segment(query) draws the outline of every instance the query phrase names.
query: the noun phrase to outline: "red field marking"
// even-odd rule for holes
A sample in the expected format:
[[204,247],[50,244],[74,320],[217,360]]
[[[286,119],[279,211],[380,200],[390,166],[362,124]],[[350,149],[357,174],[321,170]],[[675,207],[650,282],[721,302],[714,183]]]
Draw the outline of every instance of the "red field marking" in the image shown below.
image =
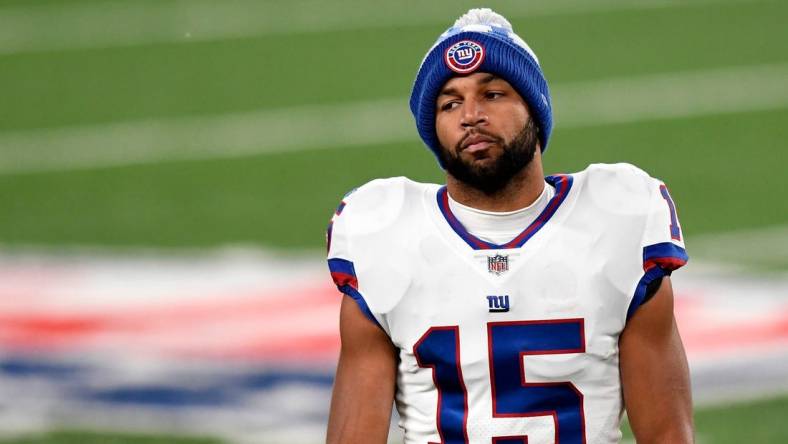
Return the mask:
[[[333,286],[328,284],[321,286],[308,287],[282,292],[241,295],[218,294],[208,300],[201,298],[193,303],[176,302],[145,306],[104,313],[78,313],[72,314],[39,312],[24,315],[0,312],[0,347],[9,350],[24,350],[28,349],[58,351],[113,343],[119,348],[151,347],[155,350],[182,355],[235,356],[247,358],[276,356],[290,350],[295,354],[322,352],[328,348],[332,353],[336,351],[338,340],[337,330],[339,307],[341,296]],[[267,326],[274,323],[286,323],[291,327],[286,335],[270,331]],[[200,339],[199,335],[216,330],[223,331]],[[239,332],[232,331],[236,324],[244,328]]]
[[776,347],[788,347],[788,302],[770,304],[765,308],[734,308],[725,306],[724,302],[713,303],[711,296],[699,295],[682,295],[676,298],[675,309],[677,321],[682,339],[690,359],[721,355],[728,355],[743,351],[754,351]]
[[[0,276],[10,279],[0,283],[0,349],[26,351],[60,352],[116,349],[124,352],[176,356],[269,360],[316,356],[336,356],[339,347],[338,314],[342,296],[328,281],[315,278],[289,288],[276,281],[277,288],[272,288],[262,279],[257,285],[270,287],[250,290],[247,282],[242,292],[233,292],[231,280],[226,291],[213,289],[196,292],[175,286],[169,293],[167,281],[152,290],[166,295],[157,300],[144,293],[138,300],[125,294],[118,305],[91,305],[89,298],[69,300],[82,291],[94,299],[106,285],[106,274],[92,275],[89,268],[76,273],[60,266],[28,270],[22,267],[0,270]],[[788,303],[775,303],[747,305],[736,299],[736,306],[730,306],[712,295],[697,292],[677,295],[675,302],[676,318],[690,359],[713,357],[765,348],[788,346]],[[71,285],[68,293],[51,292],[59,285]],[[113,299],[109,293],[102,302]]]

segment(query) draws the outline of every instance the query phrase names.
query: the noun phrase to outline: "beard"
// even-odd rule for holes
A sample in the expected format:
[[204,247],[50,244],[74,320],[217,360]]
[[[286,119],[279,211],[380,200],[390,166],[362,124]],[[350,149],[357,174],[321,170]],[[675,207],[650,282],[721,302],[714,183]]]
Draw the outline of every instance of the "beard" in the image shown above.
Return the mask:
[[508,145],[501,138],[481,130],[477,130],[476,133],[492,138],[503,147],[503,152],[498,158],[485,165],[475,165],[471,162],[464,161],[460,155],[465,136],[450,152],[444,146],[441,152],[441,159],[448,173],[461,182],[487,195],[493,195],[504,189],[512,180],[515,176],[531,163],[534,157],[537,143],[537,131],[533,121],[530,117],[522,129]]

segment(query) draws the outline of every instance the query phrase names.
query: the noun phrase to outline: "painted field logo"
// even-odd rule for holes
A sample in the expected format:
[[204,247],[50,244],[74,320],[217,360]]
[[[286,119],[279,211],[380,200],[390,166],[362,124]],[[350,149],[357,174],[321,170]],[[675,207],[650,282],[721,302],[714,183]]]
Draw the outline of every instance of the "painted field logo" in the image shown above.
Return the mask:
[[445,60],[448,67],[455,72],[462,74],[470,73],[480,66],[484,59],[485,55],[484,48],[480,44],[470,40],[464,40],[455,44],[448,48],[445,54]]
[[497,254],[494,256],[488,256],[488,271],[496,275],[499,275],[509,270],[509,265],[508,256]]

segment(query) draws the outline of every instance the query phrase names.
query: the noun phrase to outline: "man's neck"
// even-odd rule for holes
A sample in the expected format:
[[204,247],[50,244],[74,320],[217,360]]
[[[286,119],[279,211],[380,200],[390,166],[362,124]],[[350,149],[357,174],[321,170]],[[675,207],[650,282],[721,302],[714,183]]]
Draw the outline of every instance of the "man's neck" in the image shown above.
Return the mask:
[[541,195],[545,185],[540,151],[537,149],[533,159],[527,166],[511,179],[504,188],[493,194],[487,194],[458,180],[451,175],[447,175],[447,190],[450,196],[457,202],[467,206],[481,210],[500,212],[513,211],[530,206]]

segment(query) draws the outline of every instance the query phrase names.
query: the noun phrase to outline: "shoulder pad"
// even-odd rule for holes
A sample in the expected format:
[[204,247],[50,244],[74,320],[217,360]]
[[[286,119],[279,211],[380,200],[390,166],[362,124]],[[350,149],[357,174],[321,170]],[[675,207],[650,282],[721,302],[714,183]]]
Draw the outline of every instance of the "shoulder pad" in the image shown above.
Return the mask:
[[394,222],[402,209],[408,179],[401,177],[376,179],[365,184],[350,193],[343,200],[345,206],[340,216],[335,215],[334,219],[343,219],[347,231],[354,234],[367,234],[382,230]]
[[615,164],[592,164],[583,172],[585,176],[584,187],[589,198],[600,208],[612,213],[634,215],[647,213],[650,199],[656,180],[650,177],[647,173],[633,165],[626,163],[619,163]]
[[403,177],[379,179],[368,182],[345,196],[340,206],[341,210],[335,213],[329,227],[329,256],[351,257],[350,244],[354,242],[363,240],[368,244],[372,241],[378,242],[381,235],[387,237],[392,231],[399,228],[401,219],[412,212],[406,211],[417,205],[421,205],[423,194],[430,185],[418,183]]
[[388,333],[384,314],[397,302],[409,284],[408,274],[400,269],[408,266],[407,261],[397,261],[392,256],[392,252],[401,250],[403,235],[412,234],[413,228],[408,222],[417,214],[416,207],[422,205],[424,193],[431,185],[419,184],[403,177],[372,180],[344,197],[328,228],[328,262],[332,277],[339,290],[354,298],[366,315]]

